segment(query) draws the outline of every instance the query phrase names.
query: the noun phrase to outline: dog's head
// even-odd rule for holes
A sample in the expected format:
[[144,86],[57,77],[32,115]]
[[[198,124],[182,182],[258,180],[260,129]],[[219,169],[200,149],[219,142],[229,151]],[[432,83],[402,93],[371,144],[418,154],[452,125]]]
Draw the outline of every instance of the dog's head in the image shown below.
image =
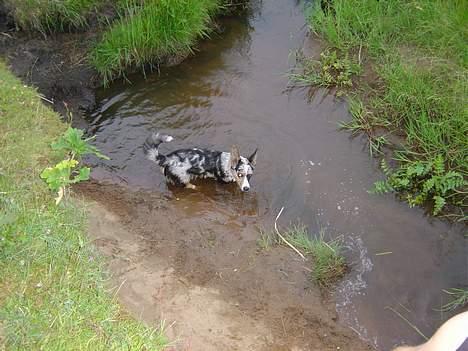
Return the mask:
[[257,148],[250,157],[246,158],[240,155],[238,148],[236,146],[232,146],[230,154],[230,161],[231,173],[236,182],[241,190],[242,191],[247,193],[250,189],[250,185],[249,180],[253,174],[254,168],[256,164],[257,152]]

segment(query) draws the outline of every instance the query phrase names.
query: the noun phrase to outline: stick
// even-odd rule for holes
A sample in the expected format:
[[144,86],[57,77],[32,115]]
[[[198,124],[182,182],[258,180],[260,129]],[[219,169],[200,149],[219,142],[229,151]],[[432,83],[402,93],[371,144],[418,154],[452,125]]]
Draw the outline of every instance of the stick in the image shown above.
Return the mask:
[[274,225],[275,230],[278,236],[291,248],[304,260],[305,260],[305,258],[303,254],[296,248],[283,237],[280,233],[277,227],[277,221],[282,213],[284,209],[284,205],[279,212],[275,220]]
[[38,94],[39,98],[45,101],[51,103],[49,104],[53,104],[55,103],[51,100],[40,94]]
[[381,256],[391,254],[393,253],[390,251],[387,252],[384,252],[376,253],[375,256]]
[[427,341],[429,338],[423,334],[420,330],[407,319],[397,311],[391,307],[389,306],[387,306],[383,309],[387,309],[393,312],[402,319],[411,327],[421,336]]

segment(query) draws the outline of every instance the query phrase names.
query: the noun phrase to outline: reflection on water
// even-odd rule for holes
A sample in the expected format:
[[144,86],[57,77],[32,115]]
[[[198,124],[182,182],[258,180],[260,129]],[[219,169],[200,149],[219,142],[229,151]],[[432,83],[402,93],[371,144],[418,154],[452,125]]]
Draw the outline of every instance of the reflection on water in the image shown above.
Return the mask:
[[[373,196],[366,192],[381,175],[375,161],[370,159],[359,139],[351,140],[347,134],[337,130],[337,122],[349,118],[346,103],[320,90],[309,102],[306,92],[299,89],[286,94],[289,51],[302,47],[306,33],[301,7],[295,1],[273,0],[255,3],[258,8],[244,18],[222,20],[223,31],[201,45],[199,52],[181,65],[163,70],[144,79],[139,76],[130,77],[132,84],[117,83],[100,93],[100,105],[90,117],[90,132],[96,134],[96,146],[111,157],[110,161],[89,160],[94,164],[93,177],[100,180],[122,184],[132,188],[166,192],[190,216],[206,216],[243,226],[272,222],[279,208],[285,206],[282,224],[300,218],[314,233],[324,226],[330,235],[344,235],[353,270],[337,291],[337,306],[341,319],[365,338],[383,350],[403,340],[412,343],[420,342],[420,337],[385,306],[396,308],[428,335],[449,315],[433,312],[445,300],[440,289],[466,284],[468,280],[466,243],[462,237],[462,228],[426,218],[421,210],[408,208],[390,196]],[[203,181],[197,191],[168,188],[158,168],[145,159],[142,150],[143,141],[154,129],[173,135],[175,140],[160,147],[163,153],[181,147],[208,147],[227,151],[233,143],[239,145],[242,154],[247,155],[259,146],[259,157],[250,193],[244,195],[234,187]]]

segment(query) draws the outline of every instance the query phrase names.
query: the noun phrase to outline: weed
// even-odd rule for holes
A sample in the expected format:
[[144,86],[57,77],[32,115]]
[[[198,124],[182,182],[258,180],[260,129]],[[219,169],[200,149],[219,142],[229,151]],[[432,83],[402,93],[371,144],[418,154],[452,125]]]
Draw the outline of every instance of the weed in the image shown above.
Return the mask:
[[146,64],[157,64],[169,56],[183,56],[192,51],[192,47],[198,38],[207,37],[209,30],[209,23],[211,18],[220,8],[220,1],[216,0],[122,0],[124,10],[119,19],[103,36],[102,40],[98,43],[91,53],[90,58],[92,64],[102,76],[105,84],[118,77],[125,75],[125,71],[130,68],[141,67],[143,72]]
[[297,54],[297,61],[299,62],[301,72],[289,74],[289,78],[297,85],[306,86],[314,85],[315,86],[345,88],[353,86],[352,77],[360,72],[359,67],[360,66],[355,63],[346,55],[342,57],[334,50],[326,50],[320,54],[320,60],[315,60],[305,57],[302,53]]
[[39,174],[46,164],[57,162],[64,156],[54,154],[49,145],[67,129],[56,114],[42,104],[35,90],[26,87],[9,73],[4,64],[0,62],[0,206],[0,290],[1,348],[19,350],[162,350],[167,343],[163,335],[163,328],[151,329],[129,317],[109,293],[109,281],[101,259],[84,234],[86,215],[83,205],[70,201],[60,206],[52,206],[50,192],[40,179]]
[[314,238],[310,238],[309,234],[305,226],[300,224],[295,224],[286,230],[284,233],[285,238],[294,246],[302,250],[305,254],[309,255],[313,258],[312,277],[315,282],[322,288],[328,288],[338,280],[343,277],[346,272],[347,267],[345,258],[342,255],[342,247],[340,239],[326,241],[323,229],[318,236]]
[[94,138],[83,139],[83,131],[69,127],[65,133],[55,142],[51,144],[52,149],[66,152],[66,159],[61,161],[52,167],[48,167],[41,172],[41,178],[45,180],[51,190],[59,193],[55,201],[57,205],[65,195],[69,185],[77,183],[89,179],[90,168],[78,166],[82,156],[88,154],[93,154],[104,159],[110,159],[102,154],[93,146],[87,142]]

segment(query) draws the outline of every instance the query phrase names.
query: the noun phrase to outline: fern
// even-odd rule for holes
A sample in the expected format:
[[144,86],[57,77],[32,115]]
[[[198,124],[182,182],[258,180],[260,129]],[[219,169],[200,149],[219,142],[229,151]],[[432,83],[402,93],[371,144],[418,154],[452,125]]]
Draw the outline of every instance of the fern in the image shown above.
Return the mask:
[[446,204],[446,200],[443,197],[435,195],[433,198],[434,202],[433,211],[433,215],[437,215],[442,209],[445,205]]
[[388,193],[394,190],[390,184],[389,185],[388,181],[378,181],[374,183],[374,185],[373,189],[369,191],[370,193],[377,194],[383,194]]
[[445,160],[441,155],[438,155],[430,160],[407,161],[401,165],[398,169],[392,170],[383,158],[380,164],[381,168],[387,179],[384,181],[375,182],[371,193],[382,194],[392,191],[397,191],[402,193],[402,198],[403,196],[411,208],[418,205],[423,205],[428,202],[432,202],[433,209],[432,213],[435,215],[439,214],[450,199],[454,204],[456,200],[452,198],[458,189],[468,185],[461,173],[454,171],[446,171]]
[[392,172],[385,160],[386,159],[382,159],[380,165],[383,172],[385,176],[389,177],[390,176]]
[[444,174],[445,172],[445,167],[443,155],[438,154],[434,160],[432,167],[434,171],[435,174],[440,175]]

